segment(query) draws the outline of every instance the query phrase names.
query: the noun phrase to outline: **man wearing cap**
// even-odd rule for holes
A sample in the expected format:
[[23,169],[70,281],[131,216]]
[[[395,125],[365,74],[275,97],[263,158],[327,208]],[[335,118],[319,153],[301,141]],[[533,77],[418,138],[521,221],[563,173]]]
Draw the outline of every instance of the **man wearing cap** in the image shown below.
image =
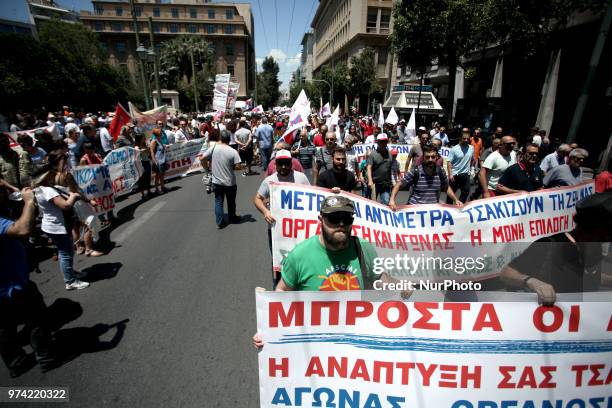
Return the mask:
[[352,227],[354,219],[354,203],[348,198],[336,195],[326,197],[321,206],[319,220],[321,224],[321,234],[307,239],[296,246],[287,256],[283,262],[281,272],[282,277],[276,289],[280,291],[295,290],[333,291],[346,290],[356,290],[370,288],[373,281],[379,277],[373,273],[373,263],[377,255],[375,249],[366,241],[351,236]]
[[[311,185],[307,178],[303,173],[294,171],[292,165],[293,160],[291,154],[288,150],[281,150],[276,153],[275,163],[276,161],[276,172],[263,180],[253,200],[254,205],[263,216],[268,225],[268,239],[270,251],[272,251],[271,240],[271,227],[276,221],[269,210],[270,188],[270,183],[275,182],[283,182],[300,184],[305,185]],[[275,273],[273,277],[273,287],[276,287],[281,275]]]
[[334,150],[333,155],[333,168],[322,171],[317,180],[317,186],[325,188],[332,189],[333,192],[338,193],[342,190],[352,192],[357,186],[355,175],[351,171],[347,170],[347,161],[346,150],[342,147],[337,146]]
[[538,302],[545,305],[552,305],[556,299],[556,293],[589,292],[598,291],[601,285],[612,285],[612,275],[602,267],[603,254],[601,242],[612,242],[612,192],[593,194],[576,203],[576,214],[574,218],[575,228],[571,231],[542,238],[533,243],[519,256],[501,270],[501,280],[508,285],[532,291],[538,295]]
[[380,197],[380,202],[386,205],[389,201],[392,186],[391,177],[391,170],[392,158],[387,147],[388,143],[388,136],[382,133],[377,136],[377,149],[372,151],[368,157],[367,162],[367,168],[368,182],[369,186],[375,194],[375,198]]

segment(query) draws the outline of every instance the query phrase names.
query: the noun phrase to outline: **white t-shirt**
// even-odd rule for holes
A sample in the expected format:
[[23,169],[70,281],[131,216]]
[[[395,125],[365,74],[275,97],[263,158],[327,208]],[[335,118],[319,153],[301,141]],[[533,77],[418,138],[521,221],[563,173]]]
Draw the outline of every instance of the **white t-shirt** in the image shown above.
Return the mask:
[[35,190],[35,196],[43,216],[42,221],[41,228],[43,232],[51,234],[66,234],[67,232],[65,227],[63,214],[61,209],[52,202],[53,198],[61,195],[54,188],[42,186]]
[[113,139],[108,130],[104,127],[100,127],[99,130],[101,145],[104,152],[107,152],[113,149]]
[[174,135],[175,139],[175,143],[180,143],[185,142],[188,140],[186,135],[183,131],[182,129],[178,129],[175,133]]
[[511,165],[516,164],[516,152],[512,151],[509,156],[502,156],[499,151],[495,151],[488,156],[484,162],[483,167],[488,169],[487,175],[488,177],[488,189],[495,190],[499,180],[506,169]]

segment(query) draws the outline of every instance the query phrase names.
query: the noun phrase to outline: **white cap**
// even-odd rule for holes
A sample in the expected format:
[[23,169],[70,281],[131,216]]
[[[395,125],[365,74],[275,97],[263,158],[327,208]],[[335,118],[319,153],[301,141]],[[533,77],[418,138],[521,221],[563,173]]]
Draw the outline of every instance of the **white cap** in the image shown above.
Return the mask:
[[288,150],[284,149],[277,151],[275,158],[276,160],[283,159],[287,159],[291,160],[292,158],[291,154]]
[[381,133],[377,135],[376,140],[379,141],[386,141],[388,140],[388,136],[384,133]]
[[424,131],[427,129],[423,126],[421,126],[417,129]]

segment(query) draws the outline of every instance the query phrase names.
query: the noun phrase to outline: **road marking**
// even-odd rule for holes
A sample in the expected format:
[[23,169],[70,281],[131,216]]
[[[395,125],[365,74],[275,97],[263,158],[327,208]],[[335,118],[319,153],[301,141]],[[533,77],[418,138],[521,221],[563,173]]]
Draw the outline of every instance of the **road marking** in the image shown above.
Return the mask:
[[134,221],[130,222],[130,225],[113,239],[114,242],[121,242],[125,240],[134,232],[147,221],[166,204],[166,201],[162,201],[157,203]]

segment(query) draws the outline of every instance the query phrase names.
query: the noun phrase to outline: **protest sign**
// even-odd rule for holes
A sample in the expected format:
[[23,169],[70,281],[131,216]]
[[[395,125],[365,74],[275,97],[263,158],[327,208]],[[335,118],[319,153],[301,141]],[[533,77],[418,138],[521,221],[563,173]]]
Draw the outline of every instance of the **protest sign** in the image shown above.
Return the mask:
[[236,103],[236,99],[238,94],[240,83],[238,82],[230,82],[228,88],[227,106],[226,109],[228,112],[233,113],[235,110]]
[[[403,171],[406,163],[408,159],[408,155],[412,146],[404,144],[388,144],[388,150],[392,150],[394,149],[398,151],[398,155],[395,159],[399,162],[400,174],[403,175]],[[354,154],[358,161],[365,159],[367,154],[372,150],[374,150],[378,147],[376,143],[368,143],[364,144],[357,144],[353,145],[351,149],[346,153],[350,154]]]
[[122,147],[111,151],[104,159],[103,164],[107,165],[112,183],[114,193],[116,197],[129,193],[136,184],[143,172],[139,154],[137,150],[131,147]]
[[[395,212],[387,206],[350,193],[341,192],[355,203],[355,219],[351,233],[373,244],[379,258],[393,257],[397,254],[446,253],[450,256],[455,256],[459,253],[483,258],[483,266],[478,268],[465,268],[450,275],[459,281],[480,280],[496,276],[502,267],[526,248],[527,244],[543,237],[572,230],[576,201],[594,193],[594,185],[592,181],[573,186],[497,197],[473,201],[460,208],[441,204],[430,204],[402,206]],[[270,210],[276,221],[272,231],[273,264],[274,270],[280,270],[281,262],[295,246],[307,238],[320,233],[318,217],[321,203],[332,191],[325,189],[288,183],[272,183],[271,188]],[[408,279],[420,279],[424,276],[406,276],[401,270],[398,276]],[[436,270],[432,272],[436,279],[440,277]]]
[[165,174],[165,179],[168,179],[188,174],[202,169],[201,163],[196,156],[201,150],[205,140],[202,138],[189,140],[189,141],[166,146],[166,162],[169,167]]
[[167,116],[167,107],[166,105],[144,112],[140,112],[136,106],[130,102],[128,102],[130,113],[132,117],[136,122],[136,126],[140,128],[142,132],[146,134],[150,139],[152,132],[153,128],[157,126],[157,121],[161,121],[166,124]]
[[230,74],[217,74],[215,77],[215,81],[213,99],[213,110],[225,112],[227,105],[228,97],[230,82]]
[[95,200],[96,204],[92,206],[96,214],[103,214],[114,209],[115,205],[115,194],[113,190],[113,185],[108,165],[97,164],[96,165],[80,166],[73,168],[71,172],[80,189],[85,195],[88,200]]
[[611,302],[559,302],[553,307],[538,306],[535,294],[531,294],[528,302],[404,302],[394,299],[369,301],[364,291],[333,292],[256,292],[257,328],[265,345],[259,353],[260,407],[369,407],[530,408],[609,407],[612,403],[610,388],[612,381],[612,322],[610,318]]

